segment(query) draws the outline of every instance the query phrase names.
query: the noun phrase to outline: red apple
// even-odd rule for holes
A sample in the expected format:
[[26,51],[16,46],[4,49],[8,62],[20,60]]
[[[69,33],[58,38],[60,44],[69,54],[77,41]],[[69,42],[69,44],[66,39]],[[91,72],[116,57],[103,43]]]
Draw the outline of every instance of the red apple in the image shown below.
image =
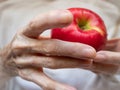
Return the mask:
[[78,42],[82,43],[87,44],[95,48],[96,50],[97,51],[103,49],[106,43],[107,38],[107,34],[106,29],[104,22],[99,15],[92,11],[88,9],[82,8],[69,8],[71,9],[67,9],[73,14],[73,20],[72,22],[69,26],[61,28],[56,28],[52,29],[51,36],[51,38],[56,39],[58,39],[66,41],[74,42]]

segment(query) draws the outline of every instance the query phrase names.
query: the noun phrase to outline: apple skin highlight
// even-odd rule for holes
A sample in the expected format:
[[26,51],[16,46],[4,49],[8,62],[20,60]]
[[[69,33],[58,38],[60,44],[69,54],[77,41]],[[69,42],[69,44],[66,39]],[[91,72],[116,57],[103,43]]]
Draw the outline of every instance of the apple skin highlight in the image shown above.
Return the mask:
[[104,23],[104,22],[99,15],[92,11],[88,9],[82,8],[69,8],[68,10],[72,13],[73,17],[73,20],[71,24],[66,27],[60,28],[56,28],[52,29],[51,34],[51,38],[54,39],[58,39],[66,41],[75,42],[83,43],[91,46],[95,48],[96,52],[97,51],[104,49],[107,39],[107,34],[106,27]]

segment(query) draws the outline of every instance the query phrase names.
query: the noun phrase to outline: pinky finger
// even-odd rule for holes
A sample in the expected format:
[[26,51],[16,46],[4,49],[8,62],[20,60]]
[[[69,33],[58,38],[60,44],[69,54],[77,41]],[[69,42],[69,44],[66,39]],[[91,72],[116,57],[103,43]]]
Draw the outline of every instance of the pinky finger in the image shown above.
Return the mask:
[[76,90],[76,89],[68,85],[64,84],[58,82],[53,80],[46,75],[41,71],[37,69],[29,68],[25,68],[27,69],[20,69],[19,72],[19,76],[23,78],[24,79],[29,80],[27,81],[31,81],[35,83],[41,87],[42,88],[44,89],[42,90]]

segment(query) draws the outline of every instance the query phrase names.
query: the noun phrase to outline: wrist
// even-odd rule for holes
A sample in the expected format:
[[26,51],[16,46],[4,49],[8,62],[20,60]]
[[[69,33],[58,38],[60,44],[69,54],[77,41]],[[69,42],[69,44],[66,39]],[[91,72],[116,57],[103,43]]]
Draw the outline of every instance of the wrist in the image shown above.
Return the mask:
[[13,54],[11,49],[10,49],[9,45],[0,50],[0,73],[3,72],[1,73],[8,77],[13,77],[18,75],[17,73],[17,69],[18,70],[16,65],[14,61],[14,56],[11,54]]
[[0,77],[5,76],[3,77],[10,78],[10,76],[11,75],[7,74],[4,64],[4,62],[3,51],[4,50],[0,49]]
[[10,80],[11,76],[7,73],[5,68],[4,67],[4,62],[3,64],[4,59],[2,55],[4,55],[1,53],[3,53],[1,49],[0,50],[0,90],[5,90],[8,80]]

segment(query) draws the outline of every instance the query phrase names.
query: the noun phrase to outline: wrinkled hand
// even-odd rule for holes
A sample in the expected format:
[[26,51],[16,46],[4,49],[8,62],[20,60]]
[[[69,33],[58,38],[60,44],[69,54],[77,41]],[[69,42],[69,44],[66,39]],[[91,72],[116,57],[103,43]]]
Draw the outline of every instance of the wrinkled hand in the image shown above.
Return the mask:
[[7,73],[9,75],[14,76],[18,75],[27,80],[33,81],[34,82],[40,86],[45,90],[75,90],[73,87],[66,85],[60,83],[53,80],[46,75],[44,73],[42,70],[43,67],[55,69],[62,68],[75,68],[77,67],[82,68],[86,68],[91,67],[93,57],[94,59],[96,55],[96,51],[91,47],[90,46],[78,43],[68,42],[55,39],[45,38],[41,36],[40,36],[45,30],[57,27],[62,27],[66,26],[70,24],[72,20],[72,15],[69,11],[65,10],[61,11],[63,10],[59,11],[54,11],[43,14],[40,15],[34,18],[27,26],[22,29],[18,31],[11,43],[8,45],[2,50],[1,51],[1,58],[3,67],[3,71]]
[[[114,40],[109,40],[106,45],[105,50],[104,50],[97,52],[96,58],[94,59],[93,68],[94,66],[94,71],[98,72],[99,73],[107,74],[111,75],[116,74],[120,74],[120,45],[119,47],[120,43],[120,39],[112,39]],[[98,70],[95,69],[96,67],[97,69]]]

